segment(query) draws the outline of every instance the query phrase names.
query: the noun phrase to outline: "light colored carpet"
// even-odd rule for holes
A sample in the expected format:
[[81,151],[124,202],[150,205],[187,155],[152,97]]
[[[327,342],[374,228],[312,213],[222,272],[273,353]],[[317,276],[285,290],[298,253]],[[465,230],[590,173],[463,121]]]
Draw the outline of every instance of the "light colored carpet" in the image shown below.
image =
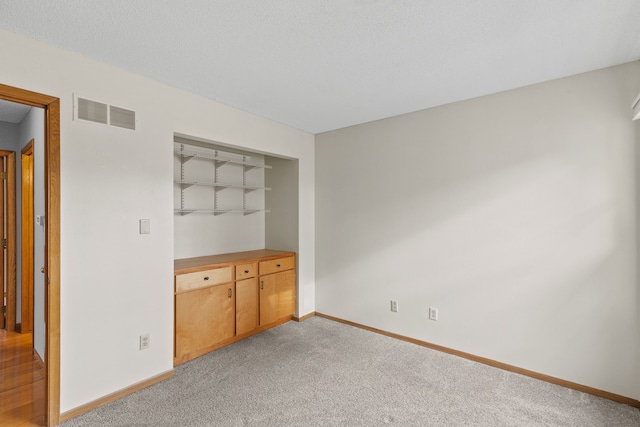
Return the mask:
[[318,317],[314,317],[301,323],[291,322],[178,366],[174,377],[64,423],[64,427],[89,426],[377,426],[390,424],[404,426],[640,426],[640,410],[635,408],[480,364],[457,357]]

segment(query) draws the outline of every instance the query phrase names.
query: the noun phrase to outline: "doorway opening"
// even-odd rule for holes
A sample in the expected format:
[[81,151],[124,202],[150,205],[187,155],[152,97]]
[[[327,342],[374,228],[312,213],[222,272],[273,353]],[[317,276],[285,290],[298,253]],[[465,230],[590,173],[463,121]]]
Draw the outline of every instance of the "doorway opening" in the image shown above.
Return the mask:
[[44,255],[42,272],[44,273],[44,311],[43,315],[45,327],[45,377],[46,381],[45,396],[45,424],[49,426],[58,424],[60,416],[60,257],[60,161],[60,103],[58,98],[22,89],[0,84],[0,100],[41,108],[44,110],[44,145],[43,149],[44,161],[44,214],[41,218],[43,222],[44,232]]

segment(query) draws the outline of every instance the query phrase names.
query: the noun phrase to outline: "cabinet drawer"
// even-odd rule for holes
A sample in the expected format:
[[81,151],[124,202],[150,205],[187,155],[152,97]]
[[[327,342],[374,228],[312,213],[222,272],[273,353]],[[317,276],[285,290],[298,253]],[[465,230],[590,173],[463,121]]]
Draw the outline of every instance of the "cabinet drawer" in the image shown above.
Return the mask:
[[183,292],[200,288],[232,281],[232,267],[226,267],[222,268],[214,269],[178,275],[176,277],[176,293]]
[[259,269],[260,275],[275,273],[281,271],[289,270],[295,268],[295,257],[288,257],[267,261],[260,262]]
[[256,263],[250,263],[248,264],[236,265],[236,280],[241,280],[257,276],[258,264]]

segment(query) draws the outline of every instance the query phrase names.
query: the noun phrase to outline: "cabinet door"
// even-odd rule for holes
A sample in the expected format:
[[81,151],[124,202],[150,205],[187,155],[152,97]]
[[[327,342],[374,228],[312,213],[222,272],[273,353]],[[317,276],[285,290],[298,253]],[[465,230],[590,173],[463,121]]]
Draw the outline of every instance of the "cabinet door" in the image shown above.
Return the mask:
[[235,295],[233,283],[200,289],[195,291],[176,294],[175,315],[176,328],[175,346],[176,358],[217,343],[234,336],[235,332]]
[[236,336],[250,331],[256,328],[258,324],[258,283],[257,278],[251,278],[236,282]]
[[295,290],[295,271],[292,270],[287,271],[275,274],[276,278],[276,292],[278,301],[276,308],[276,318],[279,319],[284,317],[293,315],[295,312],[296,295]]
[[260,299],[259,303],[260,307],[260,326],[262,326],[273,322],[277,319],[276,314],[277,301],[276,288],[276,274],[265,275],[260,277]]
[[284,317],[291,316],[295,311],[295,270],[290,270],[283,272],[261,276],[260,279],[260,325],[266,325]]

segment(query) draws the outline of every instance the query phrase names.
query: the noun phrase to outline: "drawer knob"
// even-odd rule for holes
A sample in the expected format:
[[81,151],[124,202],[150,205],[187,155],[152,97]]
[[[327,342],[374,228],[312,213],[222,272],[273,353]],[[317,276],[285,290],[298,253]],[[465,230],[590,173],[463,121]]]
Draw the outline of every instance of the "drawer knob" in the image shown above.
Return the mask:
[[205,281],[209,280],[209,278],[210,277],[206,276],[204,278]]
[[244,270],[244,273],[247,274],[249,273],[249,270]]
[[277,267],[281,267],[281,264],[277,264]]

